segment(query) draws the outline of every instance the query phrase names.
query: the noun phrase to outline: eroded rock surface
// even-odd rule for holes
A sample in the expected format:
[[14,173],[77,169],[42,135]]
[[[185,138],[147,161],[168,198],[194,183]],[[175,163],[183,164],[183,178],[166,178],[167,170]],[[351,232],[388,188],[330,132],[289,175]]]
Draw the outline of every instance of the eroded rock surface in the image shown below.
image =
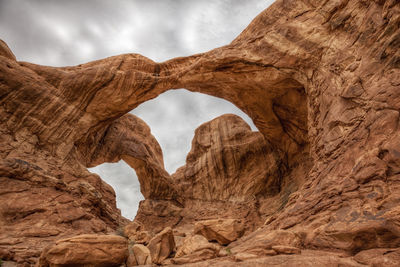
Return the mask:
[[157,141],[152,135],[150,129],[146,123],[139,118],[131,114],[127,114],[113,122],[105,128],[97,130],[94,134],[86,138],[84,142],[78,144],[77,148],[80,161],[84,163],[86,167],[93,167],[105,162],[117,162],[122,159],[136,171],[141,187],[141,192],[145,198],[156,199],[180,199],[176,192],[169,174],[165,171],[161,148]]
[[216,258],[218,255],[221,248],[219,245],[212,243],[208,242],[208,241],[204,236],[200,235],[187,236],[183,241],[183,244],[178,248],[175,257],[171,261],[176,264],[184,264],[197,262],[202,261],[209,259]]
[[[162,200],[152,199],[147,199],[141,202],[135,221],[143,225],[144,230],[156,232],[160,231],[165,227],[171,227],[182,228],[182,231],[191,231],[197,221],[212,220],[216,222],[220,219],[223,221],[227,220],[233,223],[241,219],[240,235],[231,233],[234,240],[246,231],[253,231],[257,226],[261,225],[270,213],[276,211],[282,205],[281,200],[280,187],[290,190],[297,185],[295,181],[288,184],[282,184],[282,175],[279,170],[277,162],[273,155],[271,148],[259,132],[253,132],[243,119],[233,114],[226,114],[203,124],[196,129],[192,144],[192,148],[187,157],[186,165],[178,169],[170,178],[178,193],[180,202],[166,199]],[[229,229],[223,229],[226,225],[219,228],[224,231]],[[221,233],[221,238],[225,234]]]
[[218,219],[216,220],[209,220],[197,222],[194,227],[194,233],[199,234],[205,237],[210,241],[216,241],[222,245],[227,245],[234,241],[243,235],[244,231],[244,226],[242,221],[234,219]]
[[274,157],[274,155],[263,136],[260,132],[252,132],[249,126],[239,116],[226,114],[200,126],[196,129],[192,144],[191,150],[187,156],[186,165],[178,169],[172,178],[176,179],[186,199],[219,200],[231,200],[238,201],[246,199],[251,199],[260,194],[266,195],[279,192],[280,187],[279,164]]
[[172,228],[168,227],[156,235],[149,241],[148,248],[150,252],[152,262],[156,264],[160,264],[171,255],[172,252],[175,251],[175,242],[173,233]]
[[[388,261],[397,262],[397,249],[400,245],[400,137],[399,133],[400,91],[400,2],[393,0],[368,1],[360,0],[317,1],[313,0],[277,1],[258,16],[232,43],[208,52],[158,63],[138,54],[125,54],[70,67],[55,68],[18,61],[4,42],[0,44],[0,257],[22,264],[34,264],[44,247],[53,244],[58,239],[86,233],[110,233],[127,223],[115,206],[115,195],[112,189],[97,176],[89,173],[87,167],[123,159],[137,171],[145,200],[141,203],[136,221],[148,222],[146,231],[158,232],[168,226],[182,232],[192,232],[194,221],[224,218],[243,219],[245,226],[245,236],[229,245],[232,253],[243,256],[237,266],[256,266],[294,264],[311,266],[378,264],[386,259],[379,249],[388,250]],[[201,126],[197,132],[186,164],[172,177],[164,170],[161,151],[146,125],[138,118],[125,114],[140,104],[170,89],[185,88],[223,98],[235,104],[252,118],[260,133],[253,133],[237,118],[226,116]],[[271,255],[272,246],[289,246],[301,249],[301,255]],[[191,265],[217,264],[226,267],[233,262],[234,255]],[[340,255],[331,255],[328,251],[340,251]],[[251,259],[252,255],[260,255],[264,258]]]
[[148,244],[152,236],[151,235],[148,231],[143,231],[144,226],[137,222],[131,222],[125,226],[123,231],[125,236],[131,241],[140,244]]
[[108,235],[83,235],[57,241],[54,246],[51,247],[44,250],[39,261],[38,267],[43,267],[82,266],[96,266],[100,267],[102,266],[106,267],[119,266],[126,261],[128,256],[127,241],[126,239],[120,236]]
[[37,261],[42,249],[56,240],[81,234],[113,232],[118,226],[126,220],[122,218],[115,204],[115,194],[113,189],[96,175],[87,172],[82,172],[75,176],[67,172],[46,170],[44,166],[39,164],[52,164],[52,157],[47,157],[48,162],[41,158],[40,163],[35,165],[30,160],[11,157],[0,160],[0,258],[33,264]]
[[384,266],[393,267],[397,266],[400,261],[400,249],[396,248],[397,249],[376,249],[366,250],[362,251],[356,255],[355,255],[354,259],[358,262],[362,264],[373,266]]
[[[280,246],[299,248],[302,246],[302,239],[300,235],[291,231],[285,230],[275,230],[269,231],[264,229],[260,229],[255,231],[247,236],[237,241],[231,245],[233,254],[244,253],[248,253],[263,256],[280,253],[273,247]],[[276,251],[271,253],[271,250]]]
[[128,267],[130,266],[141,265],[148,265],[152,264],[151,254],[149,249],[143,245],[139,244],[135,244],[134,246],[133,244],[132,251],[133,252],[129,257],[133,256],[132,257],[131,262],[128,262]]

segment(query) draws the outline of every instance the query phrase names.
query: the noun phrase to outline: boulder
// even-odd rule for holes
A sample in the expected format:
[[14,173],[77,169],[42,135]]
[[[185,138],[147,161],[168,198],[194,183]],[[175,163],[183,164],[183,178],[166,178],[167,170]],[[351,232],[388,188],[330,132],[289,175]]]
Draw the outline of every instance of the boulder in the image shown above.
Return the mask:
[[131,253],[127,261],[127,267],[139,265],[144,265],[151,264],[151,259],[150,252],[148,248],[141,244],[135,244],[132,248],[132,255]]
[[244,226],[240,220],[234,219],[218,219],[214,220],[209,220],[201,221],[196,223],[194,229],[194,233],[202,235],[210,241],[216,241],[222,245],[226,245],[234,241],[238,238],[242,236],[244,232]]
[[252,131],[249,125],[239,116],[232,114],[225,114],[210,121],[204,123],[196,129],[192,142],[192,146],[190,151],[186,158],[186,164],[178,169],[172,176],[175,181],[181,186],[181,193],[187,198],[199,199],[213,201],[223,201],[227,200],[240,201],[250,200],[260,193],[264,191],[271,193],[276,193],[276,186],[279,180],[278,170],[279,166],[275,158],[269,151],[269,147],[268,143],[260,132]]
[[139,244],[148,244],[151,238],[151,236],[149,232],[143,230],[143,225],[140,223],[135,221],[128,224],[124,227],[124,232],[125,236],[127,236],[129,240]]
[[298,252],[297,248],[300,248],[302,244],[302,240],[299,234],[288,230],[277,230],[269,231],[263,228],[261,228],[254,232],[249,235],[243,240],[237,241],[232,249],[232,253],[236,254],[241,253],[249,253],[257,255],[262,256],[272,255],[277,253],[280,254],[292,254],[292,252]]
[[126,264],[124,264],[128,267],[136,266],[138,265],[135,255],[133,253],[129,253],[129,255],[126,261]]
[[69,266],[94,266],[103,267],[119,266],[125,262],[128,256],[128,245],[127,241],[124,237],[113,235],[102,235],[89,234],[85,235],[82,235],[57,241],[54,246],[49,247],[43,251],[39,260],[38,267],[46,267],[50,266],[54,267]]
[[171,259],[172,263],[179,264],[183,264],[196,262],[205,260],[217,257],[221,248],[219,245],[211,243],[203,236],[199,235],[195,235],[187,237],[183,240],[182,246],[178,248],[174,259]]
[[360,252],[354,256],[354,260],[355,260],[361,264],[364,264],[370,266],[376,266],[395,267],[399,266],[400,260],[400,249],[398,248],[388,249],[390,248],[384,248],[380,249],[374,249],[364,250]]
[[148,248],[150,252],[151,258],[153,263],[157,264],[161,264],[163,260],[167,259],[174,250],[175,248],[175,243],[172,229],[169,226],[162,231],[156,235],[149,241]]

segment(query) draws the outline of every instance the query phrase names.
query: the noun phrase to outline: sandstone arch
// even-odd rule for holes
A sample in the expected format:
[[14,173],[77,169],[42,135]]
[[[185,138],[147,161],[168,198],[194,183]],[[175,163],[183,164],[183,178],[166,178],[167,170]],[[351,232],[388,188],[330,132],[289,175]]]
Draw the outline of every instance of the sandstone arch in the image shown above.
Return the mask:
[[[400,144],[398,132],[400,103],[399,40],[399,2],[394,0],[378,1],[351,0],[325,1],[304,0],[290,1],[279,0],[260,15],[230,44],[203,54],[173,59],[163,63],[155,63],[140,55],[121,55],[73,67],[55,68],[17,61],[4,43],[0,44],[0,73],[1,173],[8,181],[2,188],[13,188],[4,194],[26,194],[27,183],[36,191],[47,189],[47,195],[54,197],[61,191],[87,198],[80,202],[82,213],[74,219],[64,216],[68,223],[91,220],[93,228],[86,231],[104,232],[122,220],[112,202],[112,192],[101,181],[88,174],[81,162],[90,162],[81,147],[93,140],[116,120],[139,104],[169,89],[184,88],[225,98],[249,114],[270,145],[278,160],[288,167],[287,178],[301,179],[302,189],[287,195],[280,209],[269,215],[264,227],[235,244],[235,253],[254,247],[267,232],[276,229],[289,229],[300,233],[305,247],[338,250],[351,254],[368,249],[399,246],[399,158]],[[1,213],[15,225],[28,225],[39,213],[54,214],[69,202],[68,201],[25,210],[22,218],[13,213]],[[311,170],[305,174],[296,172],[304,161],[308,161],[308,153],[314,162]],[[16,249],[19,258],[35,258],[34,251]],[[11,231],[3,231],[12,236],[6,236],[11,247],[15,246],[17,238]],[[38,240],[23,231],[26,240]],[[3,203],[10,199],[3,196]]]

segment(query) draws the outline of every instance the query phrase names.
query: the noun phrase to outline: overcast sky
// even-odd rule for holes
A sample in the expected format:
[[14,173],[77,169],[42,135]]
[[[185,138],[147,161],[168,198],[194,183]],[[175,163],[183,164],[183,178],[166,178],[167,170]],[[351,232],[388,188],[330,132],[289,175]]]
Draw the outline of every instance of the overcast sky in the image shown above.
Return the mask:
[[[185,56],[206,51],[230,43],[250,23],[252,19],[271,4],[273,0],[116,0],[67,0],[0,0],[0,38],[6,42],[15,54],[18,60],[53,66],[75,65],[102,58],[124,53],[139,53],[156,61],[161,62],[177,56]],[[171,173],[184,164],[186,156],[189,151],[194,131],[200,124],[226,113],[233,113],[242,117],[256,130],[250,118],[229,102],[213,97],[180,89],[164,93],[155,99],[143,104],[131,112],[144,120],[151,128],[152,132],[162,147],[166,170]],[[132,169],[123,162],[112,164],[104,164],[90,170],[97,173],[116,190],[117,204],[125,217],[132,219],[136,214],[138,203],[142,198],[136,175]]]

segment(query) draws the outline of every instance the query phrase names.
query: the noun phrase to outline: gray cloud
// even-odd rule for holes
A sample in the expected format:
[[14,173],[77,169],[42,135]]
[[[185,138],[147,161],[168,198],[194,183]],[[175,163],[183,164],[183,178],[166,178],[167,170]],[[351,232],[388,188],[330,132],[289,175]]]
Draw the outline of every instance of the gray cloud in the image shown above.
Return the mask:
[[[139,53],[156,61],[162,61],[179,56],[184,56],[206,51],[231,42],[251,21],[254,17],[271,4],[274,0],[250,0],[246,1],[230,0],[120,0],[113,1],[102,0],[0,0],[0,38],[6,41],[15,54],[18,60],[27,61],[39,64],[57,66],[74,65],[122,53]],[[183,90],[168,91],[155,99],[142,104],[132,112],[148,123],[163,150],[166,168],[170,173],[183,164],[190,147],[195,128],[201,124],[225,113],[234,113],[242,117],[255,129],[250,119],[232,104],[224,100]],[[123,162],[113,164],[104,164],[91,170],[97,173],[115,189],[117,196],[117,203],[124,216],[132,219],[136,213],[138,202],[142,197],[139,191],[139,185],[134,171]]]

